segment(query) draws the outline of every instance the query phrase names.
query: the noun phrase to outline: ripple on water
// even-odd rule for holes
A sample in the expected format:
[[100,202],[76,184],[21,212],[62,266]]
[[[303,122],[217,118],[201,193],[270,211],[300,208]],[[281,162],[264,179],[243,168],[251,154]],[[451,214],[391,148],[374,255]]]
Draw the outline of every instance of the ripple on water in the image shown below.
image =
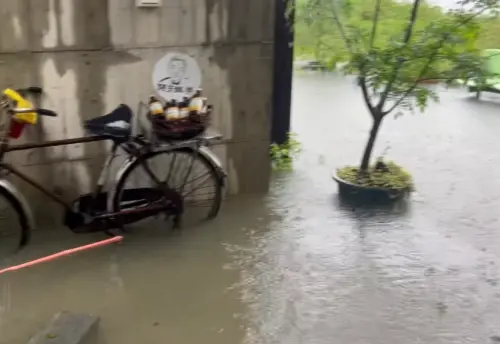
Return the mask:
[[[497,212],[500,207],[500,178],[495,168],[485,168],[500,165],[500,153],[491,148],[500,146],[500,117],[496,116],[500,102],[494,106],[463,101],[463,93],[452,91],[443,92],[441,103],[431,106],[425,115],[403,117],[397,121],[387,120],[379,138],[380,148],[389,147],[389,155],[414,173],[418,192],[407,206],[396,206],[391,209],[356,209],[335,199],[336,187],[330,176],[330,171],[359,157],[370,123],[358,90],[340,79],[306,76],[294,80],[294,127],[305,150],[296,164],[294,172],[275,174],[267,206],[279,220],[271,222],[265,231],[249,234],[249,243],[245,247],[228,249],[242,278],[237,287],[249,309],[246,318],[249,324],[247,343],[340,343],[409,343],[488,343],[500,330],[500,290],[497,283],[500,263],[497,246],[500,241]],[[332,95],[317,102],[310,102],[319,90]]]

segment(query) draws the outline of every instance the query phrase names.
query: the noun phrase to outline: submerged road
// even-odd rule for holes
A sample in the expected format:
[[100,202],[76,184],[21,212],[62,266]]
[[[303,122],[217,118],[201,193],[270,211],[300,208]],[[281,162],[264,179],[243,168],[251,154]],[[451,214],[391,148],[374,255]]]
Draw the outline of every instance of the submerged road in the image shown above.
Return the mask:
[[[304,74],[295,77],[293,130],[299,134],[304,150],[292,173],[276,173],[269,196],[236,199],[227,202],[220,217],[210,224],[178,233],[166,233],[160,228],[135,230],[123,244],[75,256],[31,269],[0,277],[0,343],[23,343],[59,310],[94,313],[102,317],[102,344],[172,343],[193,344],[346,344],[410,344],[493,343],[500,338],[500,234],[498,217],[500,205],[500,97],[486,96],[480,101],[471,100],[462,90],[441,90],[441,103],[432,105],[425,113],[387,119],[377,143],[377,152],[397,161],[414,173],[417,190],[408,205],[384,209],[354,210],[338,201],[330,173],[336,166],[359,161],[370,123],[359,90],[350,78]],[[90,241],[92,237],[71,235],[52,230],[38,232],[33,245],[18,259],[23,260]]]

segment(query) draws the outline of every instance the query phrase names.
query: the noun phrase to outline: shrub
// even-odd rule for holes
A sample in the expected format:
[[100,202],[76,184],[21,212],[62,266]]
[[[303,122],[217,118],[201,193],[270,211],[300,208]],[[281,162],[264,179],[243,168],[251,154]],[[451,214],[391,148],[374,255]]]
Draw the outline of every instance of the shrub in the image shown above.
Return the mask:
[[337,176],[347,182],[358,185],[370,187],[378,187],[394,189],[408,189],[413,190],[414,188],[413,179],[410,173],[403,168],[392,161],[384,163],[385,169],[376,168],[377,164],[382,160],[379,160],[375,165],[371,165],[366,172],[361,172],[359,166],[346,166],[337,170]]
[[288,133],[288,139],[284,144],[280,144],[272,143],[270,149],[270,155],[274,170],[291,170],[293,167],[293,161],[296,156],[301,150],[301,146],[300,142],[296,138],[296,133]]

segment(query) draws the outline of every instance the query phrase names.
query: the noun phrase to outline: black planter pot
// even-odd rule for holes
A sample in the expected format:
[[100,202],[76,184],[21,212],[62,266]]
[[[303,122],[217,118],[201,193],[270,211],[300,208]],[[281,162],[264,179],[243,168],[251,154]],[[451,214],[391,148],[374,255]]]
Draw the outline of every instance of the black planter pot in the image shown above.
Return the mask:
[[370,187],[353,184],[342,179],[334,172],[332,176],[334,180],[338,183],[339,191],[339,196],[360,203],[391,203],[403,200],[403,199],[408,197],[411,192],[410,188],[396,189],[377,187]]

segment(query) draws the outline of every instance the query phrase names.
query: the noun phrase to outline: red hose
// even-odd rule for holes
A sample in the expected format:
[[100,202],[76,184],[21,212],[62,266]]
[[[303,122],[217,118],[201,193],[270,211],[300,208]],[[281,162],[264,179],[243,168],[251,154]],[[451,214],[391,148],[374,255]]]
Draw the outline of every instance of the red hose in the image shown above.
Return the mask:
[[58,258],[67,256],[72,254],[91,249],[100,247],[114,243],[119,242],[123,240],[123,236],[115,236],[115,237],[90,244],[66,250],[44,257],[15,266],[13,266],[0,270],[0,275],[8,272],[15,271],[25,268],[33,266],[39,264],[52,261]]

